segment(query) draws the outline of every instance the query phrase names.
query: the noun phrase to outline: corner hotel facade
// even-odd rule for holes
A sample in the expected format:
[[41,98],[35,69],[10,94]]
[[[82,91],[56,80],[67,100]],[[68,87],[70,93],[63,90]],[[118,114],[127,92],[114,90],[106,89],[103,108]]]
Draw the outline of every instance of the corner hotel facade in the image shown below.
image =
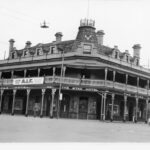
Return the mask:
[[95,26],[95,22],[92,20],[85,19],[81,20],[76,39],[67,41],[62,41],[62,33],[58,32],[55,34],[56,40],[50,43],[42,44],[40,43],[34,46],[31,46],[31,42],[27,40],[25,47],[18,51],[14,46],[14,39],[9,39],[9,55],[8,59],[2,60],[0,62],[0,114],[8,114],[15,115],[20,114],[26,116],[33,116],[35,106],[37,109],[37,116],[42,117],[49,117],[51,118],[56,117],[65,118],[88,119],[126,121],[141,121],[146,122],[150,114],[149,112],[150,108],[149,102],[150,92],[150,70],[147,69],[140,66],[140,52],[141,46],[138,44],[133,45],[133,56],[130,55],[127,49],[122,53],[116,45],[113,48],[103,45],[104,30],[100,30],[96,31]]

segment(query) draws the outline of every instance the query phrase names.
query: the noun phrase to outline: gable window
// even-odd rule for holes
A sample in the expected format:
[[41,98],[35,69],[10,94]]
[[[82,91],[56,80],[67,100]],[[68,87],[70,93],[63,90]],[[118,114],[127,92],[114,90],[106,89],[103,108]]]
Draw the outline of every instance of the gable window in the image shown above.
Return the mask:
[[85,44],[83,48],[83,53],[86,54],[91,54],[91,52],[92,46],[87,44]]

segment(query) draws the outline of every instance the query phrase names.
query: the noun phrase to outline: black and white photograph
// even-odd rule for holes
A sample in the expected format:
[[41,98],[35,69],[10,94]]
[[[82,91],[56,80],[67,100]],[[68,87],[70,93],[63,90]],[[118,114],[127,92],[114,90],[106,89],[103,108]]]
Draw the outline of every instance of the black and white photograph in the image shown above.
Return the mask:
[[[150,144],[150,50],[149,46],[150,42],[150,1],[146,0],[0,0],[0,143],[58,143],[56,144],[65,143],[88,143],[102,144],[115,143],[128,143],[130,144],[141,143]],[[106,149],[103,145],[102,149]]]

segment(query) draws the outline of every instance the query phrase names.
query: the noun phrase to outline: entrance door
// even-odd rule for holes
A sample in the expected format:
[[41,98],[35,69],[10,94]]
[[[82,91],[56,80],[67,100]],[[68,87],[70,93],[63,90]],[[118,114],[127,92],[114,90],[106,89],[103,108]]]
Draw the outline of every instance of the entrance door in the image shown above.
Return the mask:
[[96,111],[98,121],[99,120],[101,116],[101,100],[103,99],[99,100],[101,99],[97,99],[97,104],[96,108],[97,106]]
[[11,113],[12,109],[12,101],[13,97],[10,95],[5,95],[7,96],[4,95],[2,102],[2,112],[5,113]]
[[68,95],[63,95],[63,98],[61,102],[60,100],[60,117],[64,118],[68,118],[69,114],[69,108],[70,100],[70,96]]
[[87,119],[88,105],[88,98],[86,97],[80,97],[79,102],[79,119]]
[[133,114],[134,108],[133,103],[130,103],[129,106],[129,121],[132,121],[133,119]]

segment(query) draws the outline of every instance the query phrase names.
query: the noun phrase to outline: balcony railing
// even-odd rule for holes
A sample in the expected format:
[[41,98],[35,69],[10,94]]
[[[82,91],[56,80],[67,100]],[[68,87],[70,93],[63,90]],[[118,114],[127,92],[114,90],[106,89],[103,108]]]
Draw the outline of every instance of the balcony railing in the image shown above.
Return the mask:
[[[59,84],[61,82],[63,85],[74,86],[88,87],[93,88],[102,88],[104,87],[112,89],[113,88],[117,90],[126,91],[130,93],[136,93],[144,95],[149,95],[150,97],[150,90],[146,90],[148,89],[138,87],[138,89],[136,86],[128,85],[121,83],[110,81],[106,80],[106,82],[103,80],[84,79],[74,78],[69,77],[65,77],[61,78],[60,76],[46,76],[44,79],[44,84]],[[0,85],[1,87],[12,86],[13,84],[13,79],[0,79]]]

